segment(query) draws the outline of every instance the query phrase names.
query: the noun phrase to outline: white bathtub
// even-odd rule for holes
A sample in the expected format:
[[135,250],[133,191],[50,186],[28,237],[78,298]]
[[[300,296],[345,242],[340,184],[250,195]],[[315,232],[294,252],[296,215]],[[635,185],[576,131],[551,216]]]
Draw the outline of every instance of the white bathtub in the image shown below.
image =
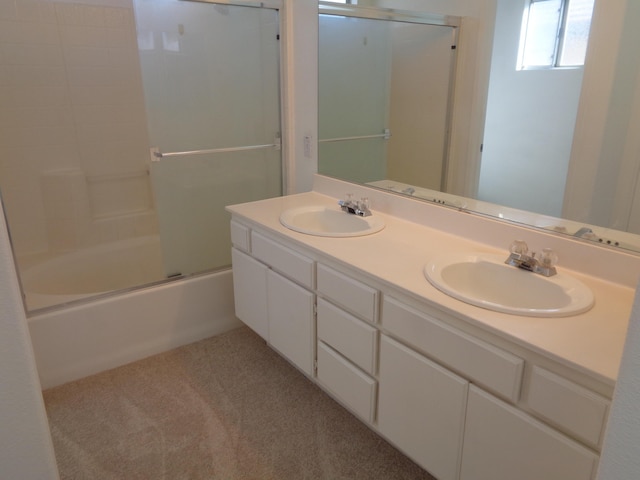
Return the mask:
[[[90,298],[95,295],[164,278],[158,258],[160,247],[157,237],[146,237],[63,255],[34,266],[21,275],[30,309],[82,299],[86,301],[71,303],[58,308],[35,311],[28,319],[29,327],[42,387],[48,388],[128,363],[136,360],[227,331],[241,325],[234,314],[232,276],[230,270],[208,273],[128,291]],[[99,276],[92,273],[97,270],[109,275]]]
[[96,246],[57,256],[29,267],[21,275],[27,306],[30,311],[117,290],[123,290],[135,286],[149,284],[164,279],[160,241],[158,236],[144,236]]

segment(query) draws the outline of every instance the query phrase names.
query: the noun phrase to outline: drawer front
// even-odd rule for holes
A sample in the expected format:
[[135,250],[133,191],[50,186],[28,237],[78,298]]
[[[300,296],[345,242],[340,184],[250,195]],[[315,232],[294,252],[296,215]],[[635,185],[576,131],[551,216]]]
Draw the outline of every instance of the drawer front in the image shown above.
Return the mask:
[[376,381],[354,366],[340,355],[322,342],[318,342],[317,361],[317,377],[319,382],[359,416],[367,422],[372,423],[374,419],[376,386]]
[[527,403],[532,410],[592,447],[599,449],[602,439],[609,407],[609,401],[585,388],[544,369],[536,366],[532,370],[527,399]]
[[524,361],[518,357],[475,338],[423,313],[404,305],[395,299],[385,296],[383,300],[382,317],[383,328],[418,350],[437,360],[506,399],[517,403],[520,393]]
[[246,226],[239,223],[231,219],[230,226],[230,233],[231,237],[232,245],[241,250],[245,252],[250,252],[250,229]]
[[374,376],[375,370],[375,353],[377,329],[359,320],[323,299],[319,298],[317,302],[317,337],[339,352],[368,373]]
[[251,250],[254,257],[260,260],[291,279],[308,288],[313,289],[314,262],[313,260],[290,249],[252,230],[251,235]]
[[318,264],[317,269],[317,291],[328,297],[333,301],[358,316],[373,323],[377,321],[378,300],[379,296],[378,291],[352,278],[326,266]]

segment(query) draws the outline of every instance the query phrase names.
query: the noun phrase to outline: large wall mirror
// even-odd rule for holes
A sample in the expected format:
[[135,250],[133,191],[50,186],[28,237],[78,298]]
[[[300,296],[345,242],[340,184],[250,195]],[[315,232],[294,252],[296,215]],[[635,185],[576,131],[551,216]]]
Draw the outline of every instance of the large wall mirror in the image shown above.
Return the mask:
[[[442,1],[437,15],[426,11],[430,2],[419,2],[421,12],[388,9],[394,2],[359,1],[359,6],[320,2],[319,31],[319,173],[352,181],[565,234],[640,252],[640,189],[636,189],[640,167],[640,137],[632,128],[640,125],[640,58],[631,46],[639,44],[640,36],[633,24],[640,16],[640,1],[612,9],[604,1],[596,0],[585,66],[573,67],[518,69],[521,29],[528,0],[508,0],[484,1],[493,8],[484,30],[476,29],[472,34],[490,36],[491,56],[488,67],[488,88],[478,93],[487,104],[480,114],[483,131],[476,155],[465,155],[466,166],[451,169],[451,126],[461,110],[453,107],[453,93],[460,83],[460,69],[456,72],[458,35],[464,35],[464,19],[442,13]],[[452,175],[457,171],[475,172],[469,187],[462,189]],[[457,0],[450,5],[460,5],[473,0]],[[413,3],[397,1],[399,8]]]

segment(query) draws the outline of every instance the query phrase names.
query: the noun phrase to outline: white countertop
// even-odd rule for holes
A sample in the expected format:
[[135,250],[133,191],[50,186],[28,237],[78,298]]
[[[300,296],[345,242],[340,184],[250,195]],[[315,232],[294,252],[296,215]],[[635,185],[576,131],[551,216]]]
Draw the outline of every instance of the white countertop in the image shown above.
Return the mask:
[[[542,354],[610,385],[615,384],[622,354],[634,293],[631,287],[564,269],[591,288],[595,296],[595,305],[588,312],[574,316],[554,318],[523,317],[491,311],[464,303],[441,292],[429,283],[423,273],[423,267],[433,256],[445,253],[466,252],[505,253],[505,259],[509,252],[488,245],[375,211],[373,215],[381,215],[387,226],[377,234],[348,238],[336,238],[307,235],[290,230],[279,222],[280,213],[289,208],[311,205],[337,206],[336,199],[316,192],[310,192],[226,207],[230,212],[269,231],[286,237],[291,241],[391,284],[410,295],[423,300],[473,325]],[[558,271],[564,270],[560,261]]]

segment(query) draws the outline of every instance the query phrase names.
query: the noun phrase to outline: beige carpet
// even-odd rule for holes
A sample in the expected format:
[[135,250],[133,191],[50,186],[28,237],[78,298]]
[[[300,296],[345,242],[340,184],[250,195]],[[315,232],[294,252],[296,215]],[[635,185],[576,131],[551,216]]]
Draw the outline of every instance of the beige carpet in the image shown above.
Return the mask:
[[60,472],[61,479],[167,479],[262,479],[294,480],[303,479],[382,479],[433,479],[429,475],[366,427],[269,348],[259,337],[245,327],[225,334],[46,391],[44,395]]

